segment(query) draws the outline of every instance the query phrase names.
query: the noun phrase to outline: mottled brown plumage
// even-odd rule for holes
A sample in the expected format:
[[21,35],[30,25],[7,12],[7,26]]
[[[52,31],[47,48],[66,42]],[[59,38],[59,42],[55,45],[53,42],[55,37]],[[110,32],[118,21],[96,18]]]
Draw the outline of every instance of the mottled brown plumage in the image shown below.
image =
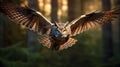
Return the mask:
[[73,45],[77,42],[77,40],[71,37],[81,33],[82,32],[87,30],[91,28],[96,26],[97,25],[105,23],[108,21],[112,20],[117,17],[117,14],[120,14],[120,9],[117,9],[108,11],[94,12],[84,15],[81,16],[70,22],[64,23],[55,23],[57,22],[52,23],[48,20],[39,12],[35,10],[28,7],[24,7],[16,6],[12,4],[8,3],[0,3],[0,12],[1,12],[9,17],[12,21],[20,24],[24,26],[28,29],[32,30],[37,33],[42,35],[38,40],[45,46],[54,50],[62,50],[72,46]]

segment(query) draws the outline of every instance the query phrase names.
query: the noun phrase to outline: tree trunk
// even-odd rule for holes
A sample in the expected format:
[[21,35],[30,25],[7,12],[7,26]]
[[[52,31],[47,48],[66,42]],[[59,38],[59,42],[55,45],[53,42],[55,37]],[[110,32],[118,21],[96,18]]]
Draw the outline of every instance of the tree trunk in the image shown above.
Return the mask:
[[58,23],[58,18],[57,14],[58,10],[58,0],[51,0],[51,8],[52,6],[51,11],[51,18],[52,22],[53,22],[57,21]]
[[2,16],[0,14],[0,48],[3,47],[4,43],[4,22]]
[[[110,23],[105,23],[107,24],[103,24],[102,31],[103,29],[103,46],[104,52],[104,56],[103,60],[104,58],[104,63],[107,64],[111,61],[109,60],[113,58],[113,47],[112,34],[112,24]],[[111,6],[111,4],[110,0],[102,0],[102,4],[103,10],[110,10]],[[110,22],[110,21],[109,20],[109,22]]]
[[[79,0],[68,0],[68,20],[71,21],[80,16],[83,12],[83,2],[85,1]],[[78,10],[78,8],[79,8],[79,9]]]
[[[35,48],[36,40],[36,33],[30,30],[26,30],[28,31],[28,47],[29,47],[31,52],[35,52]],[[28,3],[29,7],[30,7],[36,10],[39,10],[38,1],[39,0],[28,0]]]
[[[116,33],[113,34],[115,35],[114,39],[115,47],[114,45],[115,51],[114,49],[115,53],[115,57],[117,62],[119,62],[120,62],[120,14],[116,22],[115,30],[117,30]],[[120,0],[114,0],[115,2],[115,7],[119,8],[120,4]],[[120,67],[120,63],[117,63],[116,66],[116,67]]]
[[76,18],[75,13],[75,0],[74,1],[72,0],[68,0],[68,17],[69,19],[67,20],[71,21]]

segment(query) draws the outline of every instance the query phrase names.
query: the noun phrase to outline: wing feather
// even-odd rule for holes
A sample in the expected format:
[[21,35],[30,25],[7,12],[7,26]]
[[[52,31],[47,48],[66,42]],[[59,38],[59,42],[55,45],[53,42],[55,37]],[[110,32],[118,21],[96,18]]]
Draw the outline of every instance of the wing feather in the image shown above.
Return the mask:
[[120,14],[120,9],[115,9],[117,10],[103,11],[99,12],[95,12],[85,15],[83,15],[77,18],[71,22],[65,25],[67,26],[65,27],[70,26],[71,30],[71,33],[73,36],[87,30],[90,28],[95,27],[97,25],[105,23],[108,21],[109,21],[117,17],[117,16],[115,15]]
[[12,4],[8,3],[0,3],[0,11],[9,17],[12,21],[20,24],[28,28],[29,29],[34,31],[37,32],[44,34],[46,34],[47,30],[50,29],[50,28],[52,24],[50,21],[45,18],[42,14],[37,11],[27,7],[22,7],[16,6]]

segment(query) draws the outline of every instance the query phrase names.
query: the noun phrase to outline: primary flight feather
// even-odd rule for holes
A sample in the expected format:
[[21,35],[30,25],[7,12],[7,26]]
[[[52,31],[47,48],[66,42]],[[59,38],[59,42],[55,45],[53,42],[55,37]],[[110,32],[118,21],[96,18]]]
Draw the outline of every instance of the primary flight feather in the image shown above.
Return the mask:
[[84,31],[85,31],[97,25],[105,23],[108,21],[112,20],[117,17],[118,14],[120,14],[120,9],[117,9],[108,11],[94,12],[84,15],[81,16],[70,22],[66,23],[57,23],[55,22],[53,23],[48,20],[39,12],[33,9],[28,7],[24,7],[16,6],[12,4],[8,3],[0,3],[0,12],[8,16],[12,21],[20,24],[24,26],[28,29],[32,30],[37,33],[42,35],[38,40],[45,46],[54,50],[62,50],[72,46],[73,45],[77,42],[77,40],[71,37],[74,36],[83,32]]

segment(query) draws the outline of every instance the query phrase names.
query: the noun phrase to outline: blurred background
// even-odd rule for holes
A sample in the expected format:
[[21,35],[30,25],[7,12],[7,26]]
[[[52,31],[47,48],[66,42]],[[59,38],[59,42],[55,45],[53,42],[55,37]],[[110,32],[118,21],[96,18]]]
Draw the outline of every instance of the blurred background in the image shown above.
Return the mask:
[[[0,14],[0,67],[120,67],[120,14],[118,18],[111,23],[102,25],[103,26],[98,26],[80,34],[75,37],[76,39],[77,37],[78,41],[75,45],[70,48],[66,49],[62,51],[52,51],[49,49],[43,46],[37,40],[37,34],[31,31],[26,29],[20,25],[13,23],[7,17],[1,13]],[[9,2],[12,3],[16,5],[23,6],[28,6],[35,9],[39,11],[47,18],[52,21],[53,20],[57,21],[63,23],[61,22],[71,21],[76,18],[83,14],[92,13],[90,12],[105,10],[109,10],[113,8],[118,7],[120,6],[120,0],[5,0],[4,1]],[[2,1],[4,0],[1,0],[0,1]]]

